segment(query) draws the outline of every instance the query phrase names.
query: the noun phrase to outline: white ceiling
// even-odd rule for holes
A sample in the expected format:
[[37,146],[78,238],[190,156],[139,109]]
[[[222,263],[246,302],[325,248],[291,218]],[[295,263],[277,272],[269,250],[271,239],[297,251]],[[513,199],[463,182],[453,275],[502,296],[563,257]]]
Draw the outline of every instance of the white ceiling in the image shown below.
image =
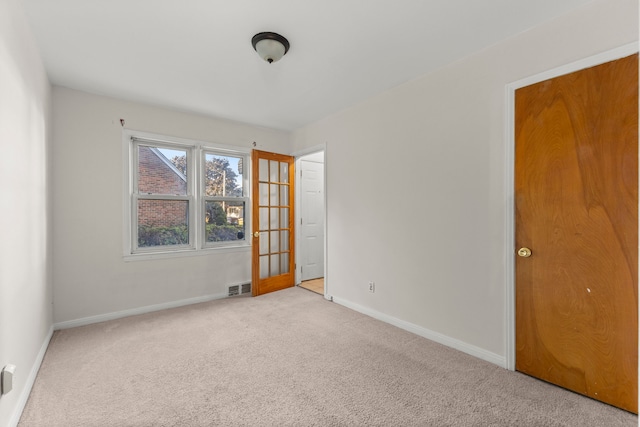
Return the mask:
[[[592,0],[148,0],[21,0],[36,35],[51,83],[90,92],[280,129],[293,130],[348,107],[380,92],[429,72],[586,3]],[[262,31],[275,31],[289,39],[292,48],[280,62],[269,64],[260,59],[251,46],[251,36]]]

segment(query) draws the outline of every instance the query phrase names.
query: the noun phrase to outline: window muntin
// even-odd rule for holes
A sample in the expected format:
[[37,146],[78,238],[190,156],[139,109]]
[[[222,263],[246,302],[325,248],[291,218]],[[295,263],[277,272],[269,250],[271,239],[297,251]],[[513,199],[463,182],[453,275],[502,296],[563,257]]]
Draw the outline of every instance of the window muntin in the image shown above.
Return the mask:
[[212,147],[193,141],[185,144],[183,140],[169,141],[167,137],[157,139],[137,136],[131,133],[129,139],[129,185],[130,190],[128,206],[130,222],[130,244],[125,245],[125,254],[166,253],[226,247],[248,246],[251,242],[245,238],[245,227],[248,227],[248,177],[243,167],[249,164],[248,153],[232,150],[227,147]]

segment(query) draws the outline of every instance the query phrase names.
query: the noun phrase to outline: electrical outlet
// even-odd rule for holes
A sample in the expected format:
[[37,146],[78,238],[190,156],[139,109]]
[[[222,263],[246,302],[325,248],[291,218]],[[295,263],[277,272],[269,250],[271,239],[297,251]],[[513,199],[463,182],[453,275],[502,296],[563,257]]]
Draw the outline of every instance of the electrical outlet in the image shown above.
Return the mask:
[[370,281],[369,284],[369,292],[374,293],[375,291],[375,283],[372,281]]

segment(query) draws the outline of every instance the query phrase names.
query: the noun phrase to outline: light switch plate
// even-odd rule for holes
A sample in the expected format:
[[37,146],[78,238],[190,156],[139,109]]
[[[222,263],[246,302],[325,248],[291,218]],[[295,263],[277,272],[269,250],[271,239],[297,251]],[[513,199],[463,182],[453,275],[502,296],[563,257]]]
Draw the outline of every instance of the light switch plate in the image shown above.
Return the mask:
[[4,367],[0,375],[1,379],[0,384],[0,389],[2,395],[6,394],[12,390],[13,386],[13,377],[15,373],[16,366],[9,364]]

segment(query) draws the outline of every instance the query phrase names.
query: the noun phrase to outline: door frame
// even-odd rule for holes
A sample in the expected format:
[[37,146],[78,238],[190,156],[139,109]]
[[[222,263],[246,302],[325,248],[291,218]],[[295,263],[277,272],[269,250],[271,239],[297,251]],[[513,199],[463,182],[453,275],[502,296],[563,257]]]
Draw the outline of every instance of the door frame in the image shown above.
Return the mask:
[[639,42],[633,42],[535,75],[510,83],[505,87],[505,183],[505,243],[504,247],[505,271],[506,284],[505,289],[505,330],[506,368],[515,372],[515,248],[515,169],[515,94],[516,90],[539,82],[598,65],[638,53],[639,49]]
[[[327,150],[326,143],[322,143],[305,149],[294,152],[292,155],[295,159],[296,175],[295,180],[299,182],[299,177],[297,174],[300,169],[300,165],[301,157],[320,152],[324,152],[324,161],[323,165],[324,171],[323,181],[324,201],[324,249],[323,253],[324,259],[324,298],[331,301],[334,299],[329,292],[328,261],[328,239],[327,190]],[[295,193],[295,201],[297,208],[294,213],[295,215],[295,224],[299,225],[302,217],[301,206],[301,184],[294,187]],[[301,264],[297,262],[295,272],[295,284],[298,285],[301,283]],[[298,250],[301,244],[301,227],[296,227],[295,245]]]

